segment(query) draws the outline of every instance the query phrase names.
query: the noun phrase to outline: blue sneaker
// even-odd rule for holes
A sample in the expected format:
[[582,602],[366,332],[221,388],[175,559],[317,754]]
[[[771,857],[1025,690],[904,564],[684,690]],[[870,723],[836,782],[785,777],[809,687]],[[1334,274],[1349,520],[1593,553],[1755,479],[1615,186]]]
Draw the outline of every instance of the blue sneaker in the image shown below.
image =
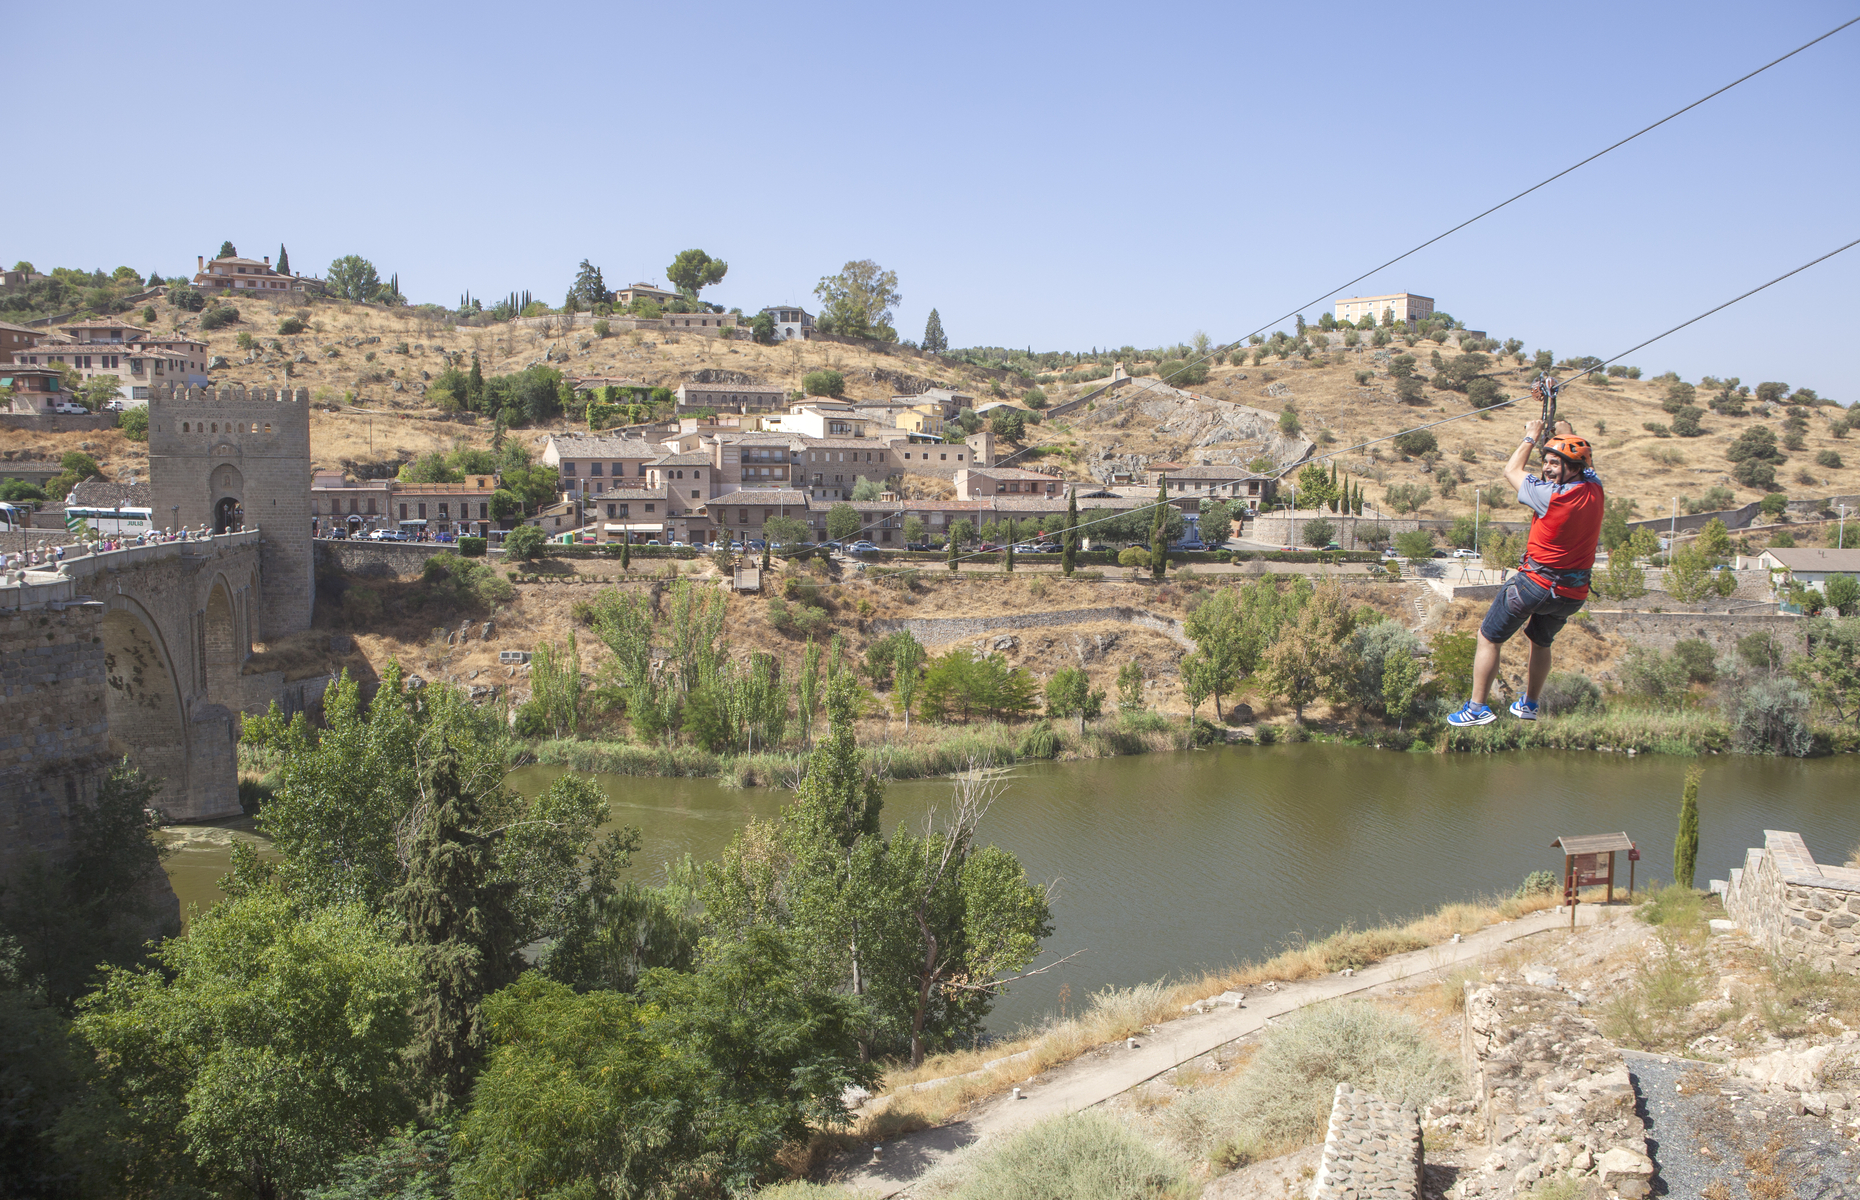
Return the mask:
[[1538,717],[1538,704],[1527,697],[1521,696],[1510,705],[1508,710],[1512,716],[1520,720],[1535,721]]
[[1496,715],[1488,706],[1475,703],[1469,700],[1462,708],[1447,717],[1447,722],[1454,727],[1468,727],[1489,724],[1496,720]]

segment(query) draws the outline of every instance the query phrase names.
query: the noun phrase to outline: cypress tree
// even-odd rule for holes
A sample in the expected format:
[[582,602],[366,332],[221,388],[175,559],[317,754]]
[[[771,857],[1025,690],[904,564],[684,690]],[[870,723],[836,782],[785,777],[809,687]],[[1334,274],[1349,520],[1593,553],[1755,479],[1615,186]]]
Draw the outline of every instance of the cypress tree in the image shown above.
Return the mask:
[[1164,579],[1167,566],[1167,551],[1166,540],[1167,486],[1166,478],[1159,485],[1158,500],[1153,524],[1151,554],[1153,578],[1159,582]]
[[1074,574],[1079,536],[1078,529],[1077,485],[1068,488],[1068,508],[1062,550],[1062,572],[1068,578]]
[[[434,695],[421,697],[429,710],[419,737],[421,789],[427,803],[409,849],[406,881],[391,897],[414,948],[419,997],[413,1005],[414,1037],[406,1053],[430,1114],[442,1113],[465,1099],[488,1047],[489,1034],[480,1017],[480,1002],[515,978],[518,968],[516,924],[511,911],[515,883],[497,881],[496,834],[485,833],[486,801],[501,790],[502,747],[452,693],[433,688]],[[383,696],[376,703],[394,703],[399,698]]]
[[947,566],[950,571],[955,572],[959,570],[957,544],[952,532],[947,540]]
[[287,249],[283,243],[281,243],[275,270],[282,275],[286,275],[290,274],[289,262]]
[[621,545],[620,558],[621,565],[623,570],[630,570],[630,535],[623,534]]
[[765,530],[764,535],[764,543],[761,564],[761,571],[767,573],[771,568],[771,547]]
[[1014,570],[1015,556],[1014,543],[1010,540],[1005,547],[1004,565],[1006,573],[1012,573]]
[[485,382],[478,355],[474,352],[467,381],[467,393],[468,407],[476,410],[483,400]]
[[1330,493],[1328,502],[1330,511],[1334,513],[1338,512],[1340,503],[1339,479],[1336,462],[1333,460],[1330,482]]
[[1686,775],[1682,796],[1682,804],[1674,850],[1674,884],[1690,889],[1694,886],[1699,837],[1697,798],[1702,771],[1694,766]]
[[228,258],[237,257],[237,250],[233,243],[229,240],[224,240],[216,257],[219,258]]
[[947,350],[948,341],[938,312],[934,307],[929,315],[923,341],[923,349],[928,352],[941,353]]

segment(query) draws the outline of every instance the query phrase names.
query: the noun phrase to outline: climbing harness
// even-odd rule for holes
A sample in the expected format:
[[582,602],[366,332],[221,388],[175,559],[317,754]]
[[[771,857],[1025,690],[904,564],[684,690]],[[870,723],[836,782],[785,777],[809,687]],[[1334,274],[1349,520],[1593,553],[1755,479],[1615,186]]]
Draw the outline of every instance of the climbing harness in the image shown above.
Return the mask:
[[1557,417],[1557,403],[1563,384],[1546,373],[1541,373],[1531,386],[1531,394],[1540,400],[1542,423],[1541,431],[1540,456],[1548,451],[1548,443],[1555,434]]

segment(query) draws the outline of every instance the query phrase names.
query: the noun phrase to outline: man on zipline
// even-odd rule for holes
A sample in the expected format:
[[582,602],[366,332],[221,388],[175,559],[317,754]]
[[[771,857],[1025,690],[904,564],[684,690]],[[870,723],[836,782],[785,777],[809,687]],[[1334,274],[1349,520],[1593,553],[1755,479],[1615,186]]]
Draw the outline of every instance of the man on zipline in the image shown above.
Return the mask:
[[1591,444],[1575,435],[1568,422],[1557,422],[1554,435],[1543,443],[1543,479],[1526,473],[1531,450],[1542,440],[1544,420],[1528,422],[1526,436],[1504,467],[1505,480],[1517,490],[1518,499],[1535,512],[1521,569],[1505,584],[1482,622],[1474,661],[1472,695],[1467,704],[1447,718],[1449,724],[1460,727],[1488,724],[1497,716],[1485,703],[1499,664],[1501,645],[1522,628],[1530,644],[1526,691],[1508,707],[1512,715],[1523,720],[1536,720],[1539,696],[1552,665],[1551,642],[1566,622],[1586,601],[1604,513],[1603,485],[1593,470]]

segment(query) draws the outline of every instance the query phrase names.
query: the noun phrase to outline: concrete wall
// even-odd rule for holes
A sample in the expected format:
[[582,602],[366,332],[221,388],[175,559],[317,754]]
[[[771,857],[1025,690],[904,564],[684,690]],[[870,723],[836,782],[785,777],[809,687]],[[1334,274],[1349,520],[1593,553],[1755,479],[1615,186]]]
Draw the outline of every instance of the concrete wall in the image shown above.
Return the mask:
[[1860,870],[1818,865],[1798,833],[1766,830],[1764,849],[1749,848],[1743,868],[1732,870],[1730,880],[1712,880],[1711,889],[1723,895],[1725,911],[1758,945],[1787,961],[1807,963],[1816,970],[1860,974]]

